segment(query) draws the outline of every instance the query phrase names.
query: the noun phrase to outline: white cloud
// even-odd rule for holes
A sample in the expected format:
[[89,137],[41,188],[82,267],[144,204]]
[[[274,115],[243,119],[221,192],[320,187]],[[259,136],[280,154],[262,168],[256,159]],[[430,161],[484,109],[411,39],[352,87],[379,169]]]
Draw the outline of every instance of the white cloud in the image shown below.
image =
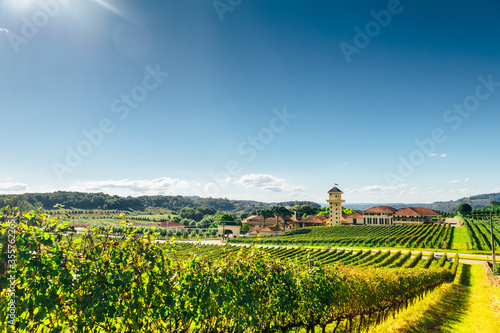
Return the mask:
[[29,187],[27,184],[22,183],[6,182],[2,182],[4,183],[0,183],[0,192],[9,194],[12,193],[27,192]]
[[0,28],[0,34],[9,34],[9,30],[8,30],[4,28]]
[[495,189],[491,190],[491,193],[499,193],[500,192],[500,188],[493,188]]
[[234,183],[236,184],[245,186],[247,188],[254,187],[266,192],[283,192],[300,193],[305,191],[305,186],[296,186],[288,184],[285,179],[275,177],[271,175],[267,174],[247,174],[238,179],[235,179]]
[[356,190],[352,190],[352,192],[364,192],[362,193],[371,192],[381,192],[385,193],[390,191],[394,191],[394,190],[403,188],[408,186],[408,184],[401,184],[399,185],[391,186],[373,185],[365,186],[360,188]]
[[446,155],[448,154],[444,153],[439,156],[442,158],[448,156]]
[[438,155],[435,153],[430,154],[428,156],[430,157],[434,157]]
[[231,177],[228,177],[224,178],[220,178],[217,180],[223,183],[228,183],[232,181],[233,179]]
[[149,180],[131,180],[125,179],[119,180],[91,181],[80,183],[69,187],[67,190],[73,191],[94,192],[101,192],[125,196],[152,195],[178,195],[178,190],[183,189],[188,187],[188,182],[183,180],[165,177]]
[[468,176],[467,178],[466,178],[463,180],[450,180],[449,183],[455,183],[468,182],[469,180]]

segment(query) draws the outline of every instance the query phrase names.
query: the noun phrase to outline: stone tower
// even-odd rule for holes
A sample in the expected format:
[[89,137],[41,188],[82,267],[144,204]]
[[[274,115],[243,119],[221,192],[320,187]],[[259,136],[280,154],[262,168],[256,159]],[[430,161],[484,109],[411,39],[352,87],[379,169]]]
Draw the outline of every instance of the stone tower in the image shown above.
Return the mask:
[[325,202],[329,203],[330,217],[330,226],[336,226],[341,225],[342,211],[342,204],[346,200],[342,200],[342,196],[343,192],[335,186],[328,192],[330,198]]

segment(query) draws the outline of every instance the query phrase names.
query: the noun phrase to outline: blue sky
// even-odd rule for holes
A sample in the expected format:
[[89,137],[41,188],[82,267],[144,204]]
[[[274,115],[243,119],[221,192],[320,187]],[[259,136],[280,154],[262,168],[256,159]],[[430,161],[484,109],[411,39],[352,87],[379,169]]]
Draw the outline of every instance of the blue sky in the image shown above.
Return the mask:
[[309,200],[324,202],[328,190],[337,182],[347,202],[429,202],[500,191],[498,164],[500,85],[499,3],[495,1],[276,1],[222,0],[213,1],[63,0],[1,0],[0,5],[0,109],[2,116],[2,162],[0,166],[0,193],[44,192],[58,190],[94,191],[133,196],[146,194],[193,195],[266,201]]

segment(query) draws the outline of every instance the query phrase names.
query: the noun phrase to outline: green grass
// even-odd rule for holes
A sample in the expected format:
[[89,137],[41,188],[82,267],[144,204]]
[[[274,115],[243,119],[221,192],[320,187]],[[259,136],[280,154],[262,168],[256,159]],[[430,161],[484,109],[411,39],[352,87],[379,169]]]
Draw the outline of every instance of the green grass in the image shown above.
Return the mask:
[[469,248],[471,243],[468,236],[466,229],[463,225],[462,227],[454,227],[453,241],[452,245],[452,249],[455,249],[460,251],[467,250],[467,241],[469,244]]
[[76,225],[97,226],[119,226],[122,220],[121,218],[117,218],[111,219],[112,218],[100,219],[91,219],[77,218],[73,220],[70,220],[70,225]]
[[395,332],[415,332],[478,333],[499,333],[500,309],[498,301],[499,288],[490,287],[482,266],[461,264],[454,282],[446,284],[430,293],[421,301],[416,303],[381,325],[371,329],[370,333]]
[[[172,217],[177,216],[177,214],[171,213],[161,213],[159,214],[154,214],[152,215],[144,214],[130,215],[133,217],[151,219],[158,219],[167,220],[169,215],[170,215],[170,218],[174,218]],[[127,217],[127,216],[128,215],[124,216]]]
[[469,305],[460,322],[450,323],[451,332],[463,333],[476,332],[486,333],[491,332],[500,332],[500,305],[498,295],[499,288],[491,287],[482,265],[472,265],[471,269],[470,292],[468,302]]

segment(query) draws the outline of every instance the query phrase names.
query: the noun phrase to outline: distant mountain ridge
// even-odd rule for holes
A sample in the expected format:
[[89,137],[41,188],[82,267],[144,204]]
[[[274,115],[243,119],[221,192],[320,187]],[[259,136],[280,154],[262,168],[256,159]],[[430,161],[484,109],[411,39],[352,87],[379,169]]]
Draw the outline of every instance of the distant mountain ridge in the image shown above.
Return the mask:
[[488,194],[483,194],[467,197],[462,198],[454,201],[440,201],[432,203],[428,207],[432,209],[436,209],[449,212],[453,212],[462,203],[468,203],[471,207],[475,209],[490,205],[491,201],[500,201],[500,193],[492,193]]
[[355,203],[351,204],[347,203],[343,206],[353,209],[358,210],[364,210],[376,206],[390,206],[397,209],[407,207],[426,207],[431,209],[436,210],[452,213],[456,212],[455,211],[461,203],[468,203],[471,207],[475,209],[490,205],[491,201],[500,201],[500,193],[491,193],[489,194],[482,194],[468,197],[464,197],[460,199],[456,200],[444,201],[439,201],[431,203],[361,203]]
[[350,208],[356,210],[364,210],[368,209],[372,207],[383,206],[389,206],[394,208],[397,209],[409,207],[426,207],[430,208],[431,207],[429,206],[433,204],[423,203],[355,203],[349,204],[351,203],[347,203],[343,205],[343,207]]

